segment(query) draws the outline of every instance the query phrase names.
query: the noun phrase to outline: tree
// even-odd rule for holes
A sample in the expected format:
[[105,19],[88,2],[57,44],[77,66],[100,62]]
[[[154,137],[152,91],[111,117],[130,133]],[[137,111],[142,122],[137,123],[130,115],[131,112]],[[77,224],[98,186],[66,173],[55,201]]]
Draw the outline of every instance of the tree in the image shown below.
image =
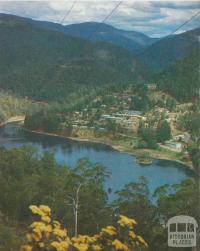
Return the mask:
[[139,232],[143,233],[145,237],[150,245],[151,246],[152,231],[153,227],[158,223],[156,223],[155,212],[155,207],[152,203],[150,198],[150,194],[148,185],[148,181],[144,177],[140,177],[138,182],[133,182],[126,185],[124,187],[121,191],[117,192],[117,198],[114,202],[113,205],[115,210],[117,210],[117,213],[126,215],[129,217],[137,219],[138,223],[139,223],[137,228]]
[[71,136],[73,130],[73,126],[71,121],[67,118],[67,121],[61,125],[59,129],[66,135],[69,136]]
[[165,141],[170,139],[171,135],[171,128],[168,122],[166,120],[164,121],[160,121],[158,124],[156,134],[157,132],[157,140],[162,143],[166,142]]
[[131,98],[131,102],[129,108],[129,109],[133,110],[146,111],[148,109],[150,101],[149,102],[148,96],[141,96],[143,97],[137,96],[136,95]]
[[[0,148],[0,210],[6,225],[9,218],[10,222],[16,222],[16,225],[22,226],[18,222],[27,223],[30,219],[30,215],[27,209],[28,205],[39,203],[48,204],[54,211],[54,216],[60,219],[61,223],[67,224],[69,231],[74,233],[74,223],[75,219],[73,210],[69,206],[72,202],[71,197],[75,198],[78,205],[77,214],[77,224],[79,232],[92,234],[96,232],[107,222],[111,222],[111,211],[108,206],[107,195],[104,189],[103,182],[109,175],[101,165],[91,163],[85,159],[79,161],[74,169],[65,166],[61,166],[56,163],[54,156],[46,153],[41,157],[38,153],[30,148],[7,150]],[[80,183],[81,187],[79,188]]]
[[198,138],[200,134],[200,113],[197,113],[193,114],[193,115],[190,121],[190,131],[192,135],[192,136],[195,140],[198,139]]
[[172,185],[172,186],[168,185],[161,187],[157,189],[156,190],[154,194],[155,198],[157,198],[157,210],[161,220],[162,220],[166,223],[168,219],[176,215],[189,215],[193,217],[197,220],[197,222],[200,220],[199,209],[200,194],[199,193],[199,185],[198,181],[188,179],[179,184]]
[[166,102],[166,107],[170,110],[168,111],[173,111],[175,108],[177,103],[175,99],[170,97],[167,97]]
[[[73,180],[70,186],[71,186],[70,190],[68,191],[67,196],[68,205],[72,206],[74,217],[74,236],[78,236],[78,216],[82,208],[84,211],[84,204],[90,202],[89,197],[91,193],[92,195],[94,191],[95,191],[99,193],[98,202],[106,202],[106,195],[103,191],[103,189],[102,184],[109,175],[109,173],[105,171],[105,168],[100,165],[93,166],[89,161],[88,159],[79,160],[73,173]],[[90,205],[94,204],[94,206],[97,201],[96,202],[96,198],[90,198],[91,199],[93,200]],[[99,204],[99,206],[98,210],[101,210],[103,204]],[[90,212],[92,211],[88,210],[87,214],[92,213]],[[98,208],[94,208],[95,211]],[[100,199],[101,197],[102,201]],[[86,200],[85,202],[83,201]]]
[[199,143],[194,142],[190,142],[188,145],[187,149],[191,159],[194,167],[198,174],[199,172],[200,174],[200,148]]
[[105,128],[107,129],[108,133],[112,134],[114,137],[118,131],[119,131],[120,127],[116,122],[110,119],[107,119],[106,122]]
[[25,118],[24,124],[28,129],[35,130],[43,130],[47,132],[55,132],[57,131],[62,120],[61,121],[61,116],[57,114],[52,110],[53,111],[49,110],[43,109],[39,111],[32,114],[27,114]]
[[135,227],[138,223],[134,220],[122,215],[119,216],[116,226],[108,226],[101,229],[100,233],[93,236],[83,235],[76,236],[70,237],[67,229],[61,227],[61,223],[52,219],[51,214],[51,210],[48,206],[44,205],[36,206],[31,204],[30,208],[32,213],[38,216],[39,220],[34,222],[30,225],[28,233],[26,235],[26,243],[21,246],[21,251],[46,251],[50,250],[55,251],[68,251],[72,250],[77,251],[113,251],[124,250],[128,251],[141,249],[143,250],[147,248],[147,244],[143,237],[135,233]]
[[141,148],[146,148],[155,149],[157,148],[156,135],[155,129],[151,127],[145,127],[144,123],[141,121],[139,125],[138,132],[138,133],[142,140],[139,143],[138,147]]

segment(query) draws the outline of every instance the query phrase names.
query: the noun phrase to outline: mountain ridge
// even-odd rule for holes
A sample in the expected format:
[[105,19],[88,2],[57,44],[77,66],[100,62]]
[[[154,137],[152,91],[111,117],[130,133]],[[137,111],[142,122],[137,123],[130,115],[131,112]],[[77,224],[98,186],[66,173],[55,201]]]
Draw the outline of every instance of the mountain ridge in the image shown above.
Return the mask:
[[105,42],[91,42],[84,39],[67,36],[61,33],[40,28],[16,18],[2,17],[1,15],[0,20],[0,88],[13,91],[23,96],[41,99],[60,99],[67,98],[69,94],[76,92],[80,92],[84,89],[98,88],[102,86],[115,85],[129,83],[144,75],[142,67],[134,56],[124,49]]
[[171,65],[177,61],[182,59],[188,55],[189,55],[192,50],[199,47],[200,28],[195,28],[197,29],[189,30],[187,31],[182,33],[170,36],[168,36],[160,40],[149,46],[146,50],[142,51],[140,55],[137,56],[140,61],[154,70],[162,70],[167,67]]
[[[156,38],[152,38],[140,32],[134,31],[128,31],[116,28],[108,24],[96,22],[86,22],[74,24],[66,25],[62,25],[57,23],[45,21],[40,21],[8,14],[1,14],[0,12],[0,16],[5,16],[12,18],[17,18],[38,27],[44,28],[50,30],[58,31],[64,33],[65,35],[82,38],[91,40],[92,41],[101,41],[108,42],[126,49],[132,52],[145,48],[153,43],[159,39]],[[90,37],[90,36],[91,34],[94,34]]]

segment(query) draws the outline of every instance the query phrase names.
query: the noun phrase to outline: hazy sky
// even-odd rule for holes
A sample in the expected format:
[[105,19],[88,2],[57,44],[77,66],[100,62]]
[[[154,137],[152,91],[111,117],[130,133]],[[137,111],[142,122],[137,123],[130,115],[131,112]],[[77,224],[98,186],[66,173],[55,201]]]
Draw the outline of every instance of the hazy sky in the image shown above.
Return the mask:
[[[151,36],[158,37],[163,36],[168,34],[200,10],[200,1],[124,1],[108,20],[105,22],[119,28],[130,30],[134,30],[139,31]],[[72,1],[15,1],[4,1],[0,0],[0,13],[6,13],[13,14],[38,20],[50,21],[60,23],[72,5]],[[118,2],[116,1],[94,1],[77,1],[69,15],[64,19],[64,24],[79,23],[89,21],[95,21],[100,22],[106,17]],[[182,28],[179,32],[198,27],[200,23],[200,14],[197,18]]]

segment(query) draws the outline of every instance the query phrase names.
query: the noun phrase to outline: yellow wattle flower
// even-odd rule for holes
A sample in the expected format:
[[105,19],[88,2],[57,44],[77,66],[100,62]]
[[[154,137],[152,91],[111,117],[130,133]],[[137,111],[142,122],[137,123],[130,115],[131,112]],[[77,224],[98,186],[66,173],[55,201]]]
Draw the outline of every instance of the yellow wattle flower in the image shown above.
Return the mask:
[[44,248],[45,246],[45,244],[43,242],[39,242],[38,244],[40,248]]
[[33,239],[31,234],[27,233],[29,234],[26,234],[26,238],[28,242],[32,242]]
[[41,217],[42,221],[47,222],[45,223],[50,223],[51,222],[51,218],[48,216],[45,215]]
[[125,216],[121,215],[120,214],[120,218],[117,223],[122,227],[127,227],[132,228],[138,223],[133,219],[131,219]]
[[[63,251],[69,251],[73,246],[76,251],[101,251],[105,249],[108,250],[112,249],[122,251],[130,251],[133,247],[142,245],[147,247],[147,243],[145,241],[140,235],[136,235],[133,230],[134,226],[138,223],[133,219],[131,219],[125,216],[121,215],[118,221],[119,225],[117,228],[113,226],[108,226],[102,229],[100,233],[93,236],[83,235],[79,235],[70,239],[67,234],[67,230],[61,228],[61,224],[57,221],[51,221],[51,212],[50,208],[44,205],[38,206],[29,206],[33,213],[39,215],[42,221],[33,222],[30,226],[30,233],[26,234],[26,239],[28,244],[21,247],[21,251],[35,251],[35,247],[38,251],[42,250]],[[128,240],[127,243],[124,241],[123,233],[127,233]],[[119,228],[120,226],[126,229]]]
[[136,239],[137,236],[133,231],[129,231],[129,235],[132,239]]
[[147,247],[148,246],[145,240],[139,235],[138,234],[137,238],[140,242],[141,243]]
[[60,228],[59,229],[61,228],[61,224],[57,221],[54,220],[53,222],[53,226],[56,228]]
[[67,237],[67,232],[64,230],[58,229],[54,229],[53,231],[53,235],[54,234],[57,236],[62,238]]
[[101,251],[102,249],[100,245],[92,245],[92,250],[95,251]]
[[42,209],[42,213],[43,212],[46,214],[50,215],[51,214],[51,210],[48,206],[44,205],[40,205],[39,207],[41,211]]
[[113,245],[115,249],[118,250],[123,251],[121,250],[126,251],[130,251],[130,249],[124,244],[120,241],[116,239],[112,242],[112,247]]
[[115,227],[111,226],[107,226],[107,227],[102,229],[102,234],[107,234],[112,236],[117,234],[116,229]]
[[24,245],[21,247],[21,251],[32,251],[32,247],[29,245]]
[[88,247],[89,248],[87,244],[80,243],[76,243],[72,245],[79,251],[88,251]]

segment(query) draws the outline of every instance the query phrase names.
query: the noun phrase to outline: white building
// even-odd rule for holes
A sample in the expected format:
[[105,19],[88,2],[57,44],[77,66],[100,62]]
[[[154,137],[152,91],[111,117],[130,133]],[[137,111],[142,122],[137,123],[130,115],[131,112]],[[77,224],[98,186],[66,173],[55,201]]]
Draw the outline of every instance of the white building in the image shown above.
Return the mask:
[[182,144],[179,142],[177,142],[173,140],[167,140],[169,141],[165,141],[165,146],[166,146],[172,150],[174,150],[178,152],[181,152],[183,147],[182,148]]

